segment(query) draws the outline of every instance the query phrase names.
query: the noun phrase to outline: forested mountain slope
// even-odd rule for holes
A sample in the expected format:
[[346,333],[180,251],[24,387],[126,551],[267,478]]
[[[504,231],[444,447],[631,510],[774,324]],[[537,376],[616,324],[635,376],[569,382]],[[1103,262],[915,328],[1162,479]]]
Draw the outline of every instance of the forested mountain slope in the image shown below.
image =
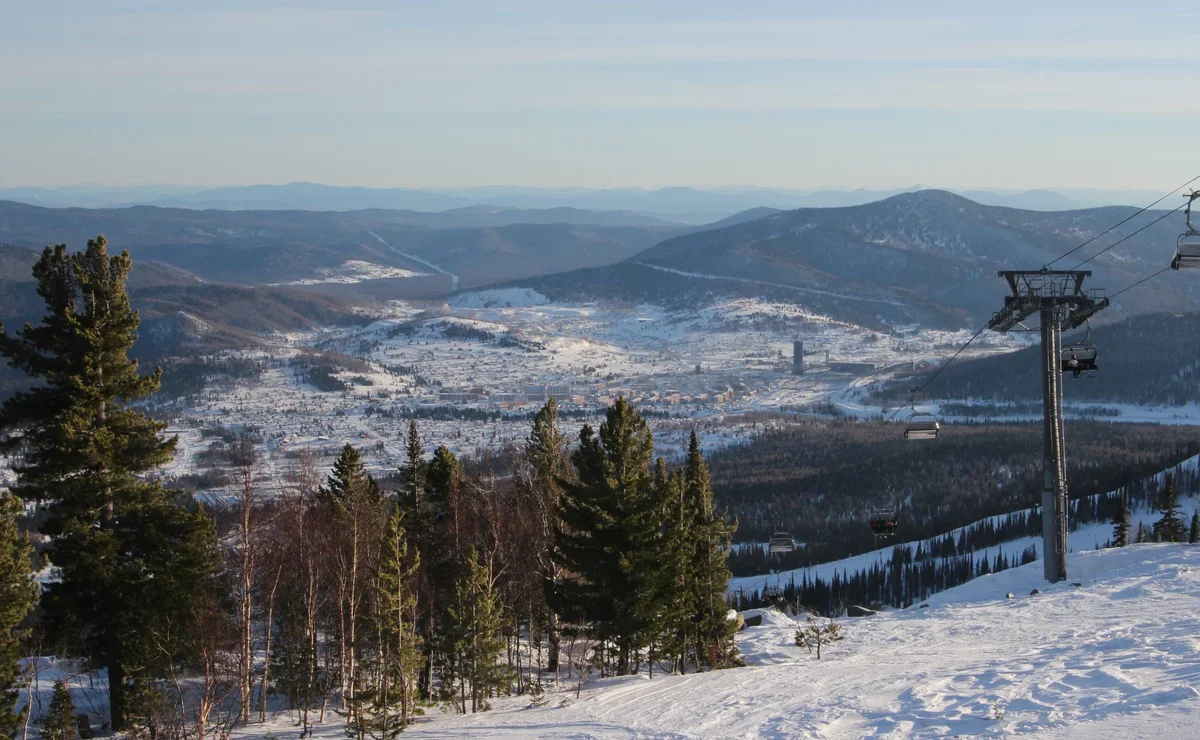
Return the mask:
[[[153,359],[182,349],[192,352],[254,345],[259,332],[304,330],[324,325],[352,323],[363,319],[345,300],[308,292],[277,287],[224,285],[204,282],[178,267],[149,260],[135,260],[128,282],[130,297],[142,320],[135,351],[140,357]],[[0,322],[8,332],[18,331],[27,322],[38,323],[44,312],[44,303],[37,293],[31,269],[41,252],[0,243]],[[27,381],[25,376],[0,363],[0,400]]]
[[197,210],[143,206],[101,209],[53,209],[0,200],[0,241],[31,248],[62,242],[77,248],[102,232],[116,249],[128,249],[135,259],[159,261],[181,267],[206,280],[245,284],[270,284],[316,278],[351,261],[427,273],[430,263],[461,277],[466,284],[522,277],[615,262],[688,229],[635,214],[596,214],[564,208],[529,215],[535,223],[521,223],[522,212],[505,209],[478,209],[436,214],[400,211],[241,211]]
[[[1025,508],[1036,502],[1041,488],[1042,442],[1040,424],[947,425],[937,441],[921,443],[904,440],[898,423],[807,419],[767,431],[747,445],[720,450],[710,458],[716,500],[738,519],[737,541],[764,542],[774,530],[787,530],[806,546],[784,559],[789,568],[873,550],[876,544],[867,523],[871,512],[887,505],[899,508],[905,539],[928,537],[989,516]],[[1068,421],[1068,487],[1073,497],[1108,491],[1170,467],[1200,451],[1200,440],[1192,427]]]
[[[621,295],[630,299],[702,304],[716,295],[762,295],[797,302],[811,309],[863,324],[917,322],[963,327],[980,323],[999,307],[1008,287],[996,275],[1000,269],[1036,269],[1135,212],[1133,208],[1113,207],[1057,212],[1029,211],[982,205],[944,191],[919,191],[860,206],[786,211],[716,229],[671,238],[617,265],[530,280],[526,284],[551,297]],[[1131,237],[1126,243],[1088,264],[1096,273],[1088,285],[1116,290],[1168,264],[1184,218],[1177,213]],[[1167,310],[1200,295],[1200,284],[1164,280],[1152,291],[1133,291],[1123,296],[1104,319],[1136,313]],[[1162,212],[1149,212],[1102,237],[1054,267],[1064,269],[1151,222]]]
[[[1118,402],[1148,405],[1176,405],[1200,402],[1200,312],[1138,315],[1122,322],[1098,326],[1092,333],[1090,341],[1097,347],[1099,371],[1093,377],[1077,379],[1065,375],[1064,396],[1068,402]],[[944,370],[928,388],[925,399],[971,399],[984,402],[1041,401],[1041,348],[1036,345],[1016,352],[975,360],[957,362]],[[893,403],[906,399],[908,391],[920,378],[903,380],[875,393],[874,398]],[[1086,331],[1079,330],[1067,334],[1063,341],[1065,347],[1085,341]]]

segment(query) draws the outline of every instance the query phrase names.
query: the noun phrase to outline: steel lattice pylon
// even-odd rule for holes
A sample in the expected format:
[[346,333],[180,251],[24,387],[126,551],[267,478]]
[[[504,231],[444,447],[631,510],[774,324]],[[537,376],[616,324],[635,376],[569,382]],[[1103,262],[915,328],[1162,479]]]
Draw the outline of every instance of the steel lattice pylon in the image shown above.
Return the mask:
[[1061,332],[1081,325],[1093,315],[1109,305],[1109,299],[1100,295],[1098,291],[1084,291],[1083,281],[1091,275],[1090,271],[1054,271],[1044,268],[1037,271],[1000,271],[998,275],[1008,281],[1012,294],[1006,297],[1003,308],[995,314],[987,327],[1004,333],[1019,326],[1028,331],[1022,322],[1035,313],[1040,314],[1043,382],[1043,467],[1044,479],[1042,497],[1044,575],[1049,582],[1066,580],[1067,526],[1068,503],[1062,407]]

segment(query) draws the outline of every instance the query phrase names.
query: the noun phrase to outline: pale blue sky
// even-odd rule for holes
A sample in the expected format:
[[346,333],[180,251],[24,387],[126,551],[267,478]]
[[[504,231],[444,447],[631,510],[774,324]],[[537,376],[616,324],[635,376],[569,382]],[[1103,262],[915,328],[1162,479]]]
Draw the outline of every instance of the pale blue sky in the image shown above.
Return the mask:
[[442,187],[499,184],[602,187],[743,184],[794,188],[936,186],[1015,188],[1053,186],[1170,189],[1200,170],[1200,7],[1190,2],[898,2],[534,1],[178,2],[171,0],[0,0],[0,186],[154,182],[208,185],[310,181],[371,186]]

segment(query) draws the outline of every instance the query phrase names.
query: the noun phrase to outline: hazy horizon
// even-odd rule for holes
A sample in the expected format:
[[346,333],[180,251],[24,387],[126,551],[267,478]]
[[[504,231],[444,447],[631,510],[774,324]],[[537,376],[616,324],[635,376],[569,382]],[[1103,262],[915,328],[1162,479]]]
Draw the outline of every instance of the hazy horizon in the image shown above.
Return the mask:
[[521,0],[424,5],[369,0],[333,6],[280,7],[265,0],[211,2],[200,8],[179,1],[115,0],[102,4],[71,0],[52,4],[8,4],[0,34],[0,187],[183,181],[197,187],[309,181],[345,186],[441,189],[496,186],[609,188],[720,187],[722,183],[797,190],[906,188],[919,181],[957,190],[985,187],[1010,190],[1078,188],[1167,190],[1192,175],[1196,159],[1183,145],[1193,137],[1200,101],[1190,94],[1200,18],[1190,3],[1170,2],[1131,11],[1127,3],[1018,3],[979,7],[929,0],[897,6],[872,2],[847,9],[810,3],[614,2],[600,7]]

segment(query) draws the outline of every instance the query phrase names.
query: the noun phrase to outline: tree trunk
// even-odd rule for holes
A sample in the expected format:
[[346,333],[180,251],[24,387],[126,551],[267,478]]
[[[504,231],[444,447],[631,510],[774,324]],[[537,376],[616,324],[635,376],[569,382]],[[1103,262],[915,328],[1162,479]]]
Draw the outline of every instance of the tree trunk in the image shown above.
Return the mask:
[[[354,526],[352,530],[352,553],[349,578],[348,620],[348,638],[346,648],[348,650],[346,688],[352,708],[355,693],[356,669],[357,634],[356,630],[358,618],[357,589],[357,577],[359,553],[359,524],[358,519],[359,513],[356,508]],[[346,707],[346,696],[343,696],[342,706]],[[360,503],[356,501],[356,507]]]
[[127,730],[126,706],[126,691],[124,666],[118,661],[111,661],[107,667],[109,687],[109,694],[111,729],[115,732]]
[[557,615],[552,609],[549,616],[548,627],[549,655],[547,668],[555,673],[556,685],[558,681],[559,661],[559,654],[561,647],[561,636],[559,628]]
[[282,569],[282,564],[278,569],[268,599],[268,607],[265,624],[264,669],[260,685],[260,722],[266,722],[266,709],[269,686],[269,675],[271,659],[273,628],[273,615],[276,593]]

